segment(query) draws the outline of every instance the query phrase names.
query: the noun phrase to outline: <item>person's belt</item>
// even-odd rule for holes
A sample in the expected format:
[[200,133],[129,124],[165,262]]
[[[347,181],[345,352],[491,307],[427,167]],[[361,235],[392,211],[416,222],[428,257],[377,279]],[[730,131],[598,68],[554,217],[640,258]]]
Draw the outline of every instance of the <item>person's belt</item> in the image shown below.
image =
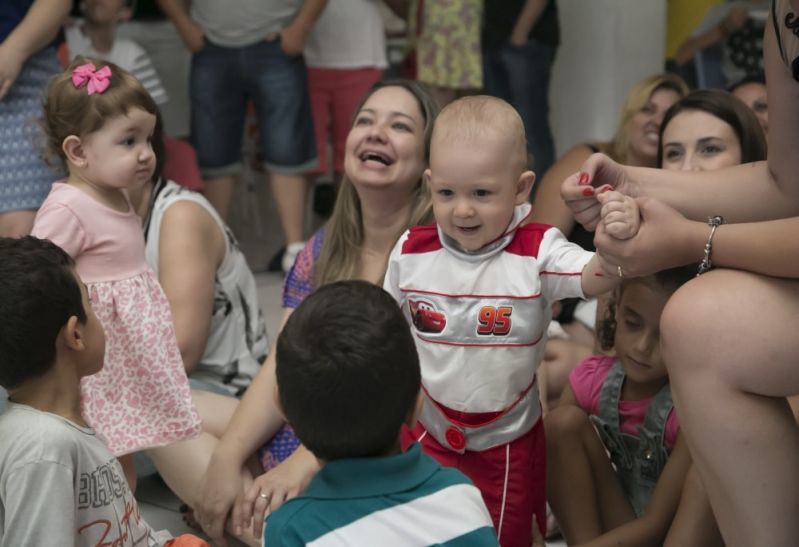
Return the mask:
[[442,445],[455,452],[462,453],[466,451],[483,451],[512,441],[526,433],[536,424],[541,415],[535,376],[530,385],[521,393],[517,399],[497,415],[480,423],[470,424],[454,419],[445,413],[441,404],[433,399],[423,387],[424,398],[422,410],[419,419],[427,431],[431,435]]

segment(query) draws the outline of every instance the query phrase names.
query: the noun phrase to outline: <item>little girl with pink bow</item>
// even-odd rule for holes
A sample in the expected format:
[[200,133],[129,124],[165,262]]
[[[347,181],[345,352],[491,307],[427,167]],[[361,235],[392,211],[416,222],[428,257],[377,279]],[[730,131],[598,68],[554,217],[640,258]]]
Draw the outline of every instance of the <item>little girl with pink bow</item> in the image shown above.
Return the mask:
[[98,374],[83,379],[81,411],[86,421],[102,435],[113,453],[120,458],[131,486],[135,477],[131,453],[189,438],[200,432],[200,419],[192,404],[190,391],[174,331],[168,302],[153,272],[146,266],[141,221],[128,198],[125,189],[142,184],[153,175],[156,161],[151,144],[158,109],[149,94],[132,75],[113,64],[78,57],[65,71],[51,80],[44,101],[44,127],[47,151],[67,165],[68,178],[54,183],[34,222],[33,235],[56,243],[75,259],[77,273],[87,286],[91,304],[105,330],[104,367]]

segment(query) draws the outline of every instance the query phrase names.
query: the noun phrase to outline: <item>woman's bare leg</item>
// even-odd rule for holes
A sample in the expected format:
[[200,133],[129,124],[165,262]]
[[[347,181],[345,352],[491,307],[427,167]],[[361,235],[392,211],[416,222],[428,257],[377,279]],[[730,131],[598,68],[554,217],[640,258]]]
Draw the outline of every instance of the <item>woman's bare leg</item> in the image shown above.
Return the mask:
[[722,538],[706,492],[696,469],[692,466],[686,476],[685,483],[677,511],[664,543],[664,547],[724,547]]
[[199,499],[202,480],[213,452],[218,442],[238,404],[237,399],[203,391],[192,391],[192,397],[202,421],[203,429],[201,435],[192,439],[149,450],[148,454],[152,459],[159,473],[168,486],[179,498],[192,507],[195,507]]
[[634,519],[635,513],[630,505],[602,444],[587,416],[581,409],[571,405],[565,405],[552,410],[545,419],[547,443],[547,490],[549,502],[566,540],[569,545],[589,541],[610,530]]
[[796,329],[799,322],[799,282],[770,278],[738,271],[721,270],[711,272],[683,286],[667,304],[661,319],[662,343],[675,401],[691,452],[727,545],[793,545],[799,537],[799,520],[795,515],[799,502],[799,430],[784,397],[799,393],[799,367],[796,363],[799,345]]

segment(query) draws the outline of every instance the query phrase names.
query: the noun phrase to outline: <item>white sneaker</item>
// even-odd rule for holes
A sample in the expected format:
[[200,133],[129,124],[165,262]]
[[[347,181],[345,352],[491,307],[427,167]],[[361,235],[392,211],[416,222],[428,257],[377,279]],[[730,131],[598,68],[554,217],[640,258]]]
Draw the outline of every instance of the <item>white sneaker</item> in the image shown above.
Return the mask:
[[287,246],[282,258],[282,268],[285,273],[289,273],[288,272],[294,264],[296,257],[299,253],[305,246],[305,242],[299,241],[301,242],[295,242],[288,245]]

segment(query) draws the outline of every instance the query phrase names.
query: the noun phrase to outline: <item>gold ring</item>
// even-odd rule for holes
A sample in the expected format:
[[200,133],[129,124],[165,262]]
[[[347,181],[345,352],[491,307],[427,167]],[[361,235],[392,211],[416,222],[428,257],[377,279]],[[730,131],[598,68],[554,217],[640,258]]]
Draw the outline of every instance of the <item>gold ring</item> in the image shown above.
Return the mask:
[[259,497],[263,499],[268,501],[270,499],[270,495],[266,494],[262,492],[260,494],[259,492]]
[[617,270],[618,276],[619,278],[623,278],[624,276],[621,266],[617,266]]

